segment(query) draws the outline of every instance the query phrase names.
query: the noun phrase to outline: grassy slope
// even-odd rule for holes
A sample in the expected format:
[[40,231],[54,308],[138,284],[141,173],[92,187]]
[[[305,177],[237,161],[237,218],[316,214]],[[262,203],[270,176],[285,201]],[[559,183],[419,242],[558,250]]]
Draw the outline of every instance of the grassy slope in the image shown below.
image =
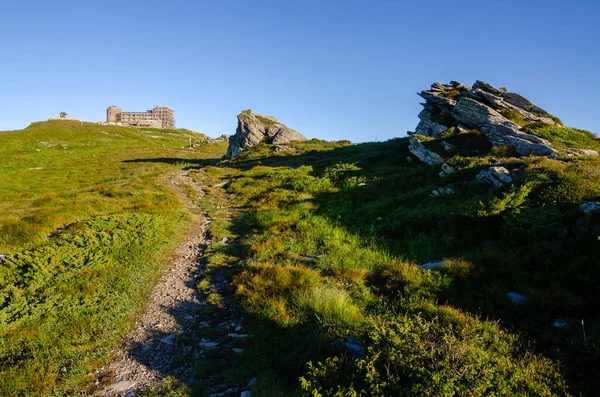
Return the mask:
[[[582,215],[577,208],[581,202],[600,198],[600,160],[591,158],[572,159],[565,162],[539,158],[511,158],[506,150],[490,148],[506,168],[521,169],[514,186],[496,190],[474,181],[479,169],[497,163],[490,154],[467,156],[475,150],[491,150],[479,133],[445,138],[460,148],[446,154],[436,141],[426,143],[462,170],[444,180],[436,176],[439,170],[407,163],[407,139],[350,146],[314,141],[293,144],[295,152],[272,153],[268,144],[244,152],[238,159],[218,167],[205,167],[195,176],[209,186],[232,180],[226,189],[232,203],[246,212],[228,225],[220,225],[241,243],[219,253],[221,262],[244,264],[235,278],[238,297],[249,317],[255,337],[246,356],[246,376],[259,375],[259,395],[300,394],[298,377],[303,376],[302,387],[318,396],[357,392],[361,395],[456,395],[534,395],[593,394],[600,382],[597,375],[600,302],[596,291],[600,214]],[[351,357],[340,342],[352,337],[361,340],[365,354],[362,359]],[[413,264],[442,259],[446,261],[440,272],[421,272]],[[505,294],[512,290],[527,295],[527,302],[517,307],[508,301]],[[431,191],[442,186],[454,187],[456,196],[430,197]],[[567,328],[552,328],[554,319],[565,319]],[[585,319],[587,341],[582,338],[581,319]]]
[[201,145],[193,150],[186,149],[191,138],[198,143],[203,136],[184,130],[143,130],[67,121],[36,122],[24,130],[0,133],[3,160],[0,165],[0,253],[11,254],[0,266],[0,395],[37,395],[59,393],[85,383],[85,375],[105,361],[111,349],[132,324],[170,251],[185,232],[190,219],[179,200],[161,181],[164,175],[196,162],[188,158],[217,158],[225,152],[225,144]]

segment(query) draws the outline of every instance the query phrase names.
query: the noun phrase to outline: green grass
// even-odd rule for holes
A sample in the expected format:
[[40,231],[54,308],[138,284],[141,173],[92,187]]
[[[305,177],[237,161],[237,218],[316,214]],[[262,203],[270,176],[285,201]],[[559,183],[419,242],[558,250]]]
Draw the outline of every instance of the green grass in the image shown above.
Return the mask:
[[[458,149],[443,154],[458,172],[441,180],[438,176],[439,169],[408,164],[407,139],[356,145],[340,142],[311,141],[291,144],[292,151],[273,153],[264,143],[217,167],[205,167],[194,176],[204,181],[231,181],[223,188],[231,205],[242,211],[226,227],[240,242],[227,261],[237,260],[243,266],[234,277],[238,297],[254,335],[247,353],[253,362],[245,368],[254,376],[279,379],[278,385],[264,391],[269,396],[281,388],[301,394],[300,376],[305,392],[314,395],[417,395],[496,394],[559,395],[593,393],[600,381],[588,363],[596,363],[597,349],[581,338],[581,328],[555,329],[550,325],[555,318],[586,319],[588,341],[600,337],[597,332],[599,302],[594,291],[597,274],[595,260],[598,247],[597,215],[584,216],[578,212],[579,203],[600,197],[599,160],[582,158],[564,162],[541,158],[515,158],[507,151],[501,155],[504,167],[521,170],[513,187],[495,190],[474,180],[480,169],[490,166],[498,151],[480,139],[481,134],[473,133],[447,137]],[[350,358],[342,345],[350,336],[362,341],[366,356],[362,358]],[[445,259],[443,268],[436,272],[421,272],[414,264]],[[513,306],[506,297],[507,291],[518,291],[529,296],[524,306]],[[430,198],[431,191],[443,186],[454,187],[456,195]],[[425,143],[435,151],[439,139]]]
[[[266,142],[243,152],[236,160],[216,161],[226,151],[223,143],[186,150],[189,131],[146,131],[89,124],[37,123],[24,131],[0,134],[9,154],[0,171],[1,251],[13,254],[2,265],[0,304],[0,382],[3,394],[58,394],[85,386],[85,374],[105,362],[108,352],[130,326],[171,249],[186,230],[190,217],[163,181],[167,173],[183,168],[205,188],[199,206],[213,221],[208,228],[212,243],[203,254],[204,269],[198,288],[211,303],[206,310],[218,317],[231,298],[210,287],[218,280],[231,280],[249,338],[244,341],[245,352],[234,357],[211,351],[195,368],[201,384],[194,390],[171,380],[152,395],[204,395],[214,386],[240,384],[258,376],[253,395],[593,395],[600,385],[598,339],[600,335],[597,258],[600,214],[581,215],[579,204],[600,198],[600,159],[576,158],[564,161],[533,157],[517,158],[509,151],[491,147],[484,136],[474,131],[442,138],[457,148],[446,152],[437,138],[424,144],[441,155],[458,171],[442,179],[437,168],[408,163],[408,139],[360,144],[314,140],[290,143],[291,150],[274,154]],[[502,166],[515,171],[515,184],[495,190],[474,180],[479,170],[497,163],[499,157]],[[581,147],[593,148],[594,137],[535,128],[531,131]],[[515,307],[505,296],[511,290],[527,295],[527,302]],[[439,271],[421,271],[416,265],[431,261],[444,261]],[[432,198],[431,190],[452,186],[456,194]],[[363,353],[357,355],[346,348],[346,341],[359,341]],[[568,322],[567,328],[552,328],[552,322],[559,318]],[[586,341],[582,339],[581,319],[585,320]]]
[[[185,130],[165,130],[124,128],[72,121],[37,122],[22,131],[0,132],[0,143],[3,148],[3,161],[0,165],[0,253],[11,255],[0,265],[0,395],[55,395],[88,387],[87,374],[103,364],[121,338],[130,328],[145,302],[145,298],[166,264],[170,253],[186,232],[191,218],[180,200],[166,185],[166,174],[198,164],[197,156],[208,160],[219,157],[225,152],[224,144],[202,144],[205,136]],[[197,146],[193,151],[188,148],[190,137]]]

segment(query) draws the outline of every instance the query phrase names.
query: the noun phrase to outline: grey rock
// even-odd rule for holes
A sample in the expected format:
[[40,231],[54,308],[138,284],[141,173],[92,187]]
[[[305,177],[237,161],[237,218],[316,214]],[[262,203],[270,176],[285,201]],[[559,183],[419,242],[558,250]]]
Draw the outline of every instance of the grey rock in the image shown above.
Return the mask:
[[494,87],[490,84],[486,82],[479,80],[477,80],[474,84],[472,88],[475,90],[477,89],[486,92],[499,96],[503,95],[503,91]]
[[430,270],[436,270],[442,267],[444,262],[443,261],[440,261],[436,262],[430,262],[419,266],[420,269],[424,271]]
[[199,343],[199,345],[200,347],[209,349],[217,347],[218,343],[219,342],[203,342]]
[[568,323],[566,321],[557,319],[553,323],[553,327],[558,328],[563,328],[567,327]]
[[239,334],[229,333],[228,336],[235,339],[241,339],[249,337],[249,335],[247,334]]
[[4,260],[6,260],[9,256],[9,254],[0,254],[0,263],[4,262]]
[[556,150],[550,146],[550,143],[544,139],[523,132],[518,130],[514,130],[504,125],[497,125],[492,127],[491,131],[486,135],[492,144],[496,146],[512,145],[517,153],[522,156],[527,156],[533,154],[545,156],[555,154]]
[[581,204],[579,208],[581,213],[587,214],[600,210],[600,202],[594,201],[591,201]]
[[434,137],[440,137],[442,133],[449,129],[445,126],[440,124],[433,120],[433,117],[431,113],[428,109],[423,109],[418,116],[420,121],[416,128],[415,133],[417,134]]
[[556,123],[551,118],[540,116],[513,105],[510,103],[505,101],[504,98],[487,92],[475,89],[468,94],[472,98],[477,99],[487,104],[497,111],[510,111],[517,112],[526,121],[531,123],[536,122],[541,122],[545,124],[552,125]]
[[456,172],[456,170],[452,167],[445,163],[443,163],[442,166],[442,173],[443,171],[446,175],[450,175]]
[[345,346],[346,348],[352,355],[360,357],[364,355],[364,349],[361,341],[356,338],[352,336],[351,335],[347,342],[345,342]]
[[444,149],[444,150],[448,151],[452,150],[456,148],[456,146],[451,144],[444,141],[443,142],[442,140],[441,145]]
[[527,99],[517,93],[507,92],[503,96],[504,100],[514,106],[529,112],[535,113],[542,116],[550,116],[550,114],[545,110],[534,104]]
[[[554,157],[557,152],[547,140],[522,131],[519,125],[507,119],[501,112],[508,111],[518,113],[521,118],[527,122],[553,125],[555,122],[545,110],[540,108],[518,94],[508,93],[503,89],[499,89],[483,81],[479,80],[470,88],[454,81],[450,84],[434,83],[429,90],[422,91],[419,95],[425,99],[424,108],[419,115],[420,121],[416,129],[417,134],[438,138],[448,128],[436,122],[434,116],[443,113],[449,113],[459,123],[455,130],[465,132],[469,130],[477,130],[484,133],[493,145],[498,146],[512,145],[520,156],[536,155]],[[591,155],[597,155],[592,151],[572,150],[566,152],[566,156]],[[437,162],[428,158],[427,153],[423,153],[419,158],[430,165]],[[452,150],[450,146],[442,144],[446,150]],[[420,150],[419,146],[412,144],[414,150]],[[425,161],[421,157],[427,157]]]
[[440,194],[439,190],[435,189],[437,190],[433,190],[431,194],[436,197],[439,196],[440,196],[441,192]]
[[276,145],[271,148],[271,150],[274,152],[281,152],[291,150],[291,147],[283,145]]
[[432,105],[438,109],[442,112],[450,112],[452,108],[456,105],[456,101],[452,99],[441,96],[437,93],[429,91],[423,91],[417,95],[419,95],[426,100],[427,103]]
[[115,393],[120,393],[128,391],[130,389],[134,388],[136,384],[136,382],[123,380],[123,381],[116,382],[112,384],[107,387],[107,390],[111,391]]
[[507,292],[506,296],[511,302],[518,305],[526,301],[526,296],[520,294],[515,292]]
[[455,194],[455,190],[449,187],[440,187],[438,190],[440,194],[445,195],[451,195]]
[[242,348],[232,348],[232,351],[235,353],[240,354],[238,353],[242,353],[246,350]]
[[509,123],[506,125],[517,130],[520,128],[517,124],[511,122],[494,109],[475,100],[467,97],[461,97],[457,103],[452,112],[454,118],[463,124],[469,127],[488,133],[494,125]]
[[510,173],[506,168],[502,167],[491,167],[481,171],[476,177],[478,182],[492,185],[497,188],[498,188],[506,184],[512,183],[513,179],[510,175]]
[[254,377],[256,378],[252,378],[249,382],[248,381],[247,388],[250,389],[255,385],[258,380],[258,378]]
[[437,154],[425,148],[425,146],[416,138],[411,136],[409,139],[409,151],[416,157],[423,162],[430,166],[444,162],[443,159]]
[[308,140],[303,135],[292,129],[280,123],[275,117],[262,115],[255,113],[250,110],[245,110],[237,116],[238,122],[236,133],[229,138],[229,146],[225,157],[232,158],[238,155],[244,150],[257,144],[264,141],[269,141],[277,145],[294,141],[299,141]]
[[457,131],[461,133],[465,133],[465,132],[469,131],[469,127],[468,129],[464,124],[459,124],[456,128]]
[[251,392],[247,390],[245,391],[243,391],[240,395],[240,397],[251,397]]
[[574,151],[578,152],[578,155],[585,156],[599,156],[599,152],[594,150],[588,149],[577,149]]
[[159,341],[167,345],[173,345],[175,341],[176,335],[169,335],[165,337],[164,337]]

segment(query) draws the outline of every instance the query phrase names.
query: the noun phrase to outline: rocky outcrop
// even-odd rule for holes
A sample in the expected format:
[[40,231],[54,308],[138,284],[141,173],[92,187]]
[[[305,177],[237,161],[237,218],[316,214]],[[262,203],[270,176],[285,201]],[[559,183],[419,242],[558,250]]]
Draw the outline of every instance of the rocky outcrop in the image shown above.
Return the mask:
[[443,163],[442,157],[435,153],[427,149],[418,139],[414,137],[409,137],[409,151],[416,157],[423,162],[430,166],[437,165],[435,164]]
[[513,179],[510,175],[510,172],[506,168],[502,167],[492,167],[487,169],[480,171],[476,178],[478,182],[483,183],[489,184],[497,188],[499,188],[506,184],[512,183]]
[[472,87],[453,81],[448,84],[434,83],[429,90],[425,90],[418,94],[425,100],[423,111],[419,115],[420,120],[415,132],[409,132],[409,135],[418,134],[438,138],[451,127],[455,127],[456,131],[476,130],[484,132],[492,144],[496,146],[512,145],[519,155],[526,156],[531,154],[547,156],[555,154],[556,150],[551,146],[550,142],[522,130],[520,125],[508,119],[507,116],[524,123],[541,123],[551,125],[556,123],[548,112],[516,93],[507,92],[503,87],[499,89],[486,82],[477,80]]
[[229,138],[229,146],[225,157],[232,158],[238,155],[244,150],[257,144],[263,142],[273,143],[278,145],[294,141],[300,141],[307,140],[306,137],[294,130],[280,123],[277,118],[271,116],[267,116],[255,113],[250,110],[245,110],[237,116],[238,122],[236,133]]

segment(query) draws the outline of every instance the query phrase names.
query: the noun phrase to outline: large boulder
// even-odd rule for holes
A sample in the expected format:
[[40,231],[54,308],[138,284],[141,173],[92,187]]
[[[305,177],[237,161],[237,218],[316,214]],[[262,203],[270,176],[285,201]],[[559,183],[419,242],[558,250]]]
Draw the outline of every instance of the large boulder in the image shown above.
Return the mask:
[[[420,120],[415,132],[408,135],[418,134],[436,138],[441,137],[443,133],[453,127],[459,132],[464,132],[470,130],[482,131],[494,146],[502,146],[509,145],[514,147],[516,153],[522,156],[534,155],[549,156],[557,156],[557,150],[552,147],[550,142],[523,130],[521,124],[540,124],[555,125],[555,119],[549,113],[518,94],[507,92],[505,88],[497,88],[486,82],[477,80],[472,87],[453,81],[448,84],[434,83],[429,90],[422,91],[419,95],[425,99],[424,108],[419,115]],[[412,147],[414,152],[419,152],[427,164],[431,164],[433,159],[429,156],[423,156],[422,148],[413,143]],[[595,153],[571,150],[572,155],[593,155]]]
[[245,110],[237,116],[238,122],[235,134],[229,138],[229,146],[225,157],[232,158],[238,155],[244,150],[264,141],[265,142],[276,144],[283,144],[292,141],[300,141],[307,140],[306,137],[294,130],[280,123],[277,118],[271,116],[267,116],[255,113],[250,110]]

